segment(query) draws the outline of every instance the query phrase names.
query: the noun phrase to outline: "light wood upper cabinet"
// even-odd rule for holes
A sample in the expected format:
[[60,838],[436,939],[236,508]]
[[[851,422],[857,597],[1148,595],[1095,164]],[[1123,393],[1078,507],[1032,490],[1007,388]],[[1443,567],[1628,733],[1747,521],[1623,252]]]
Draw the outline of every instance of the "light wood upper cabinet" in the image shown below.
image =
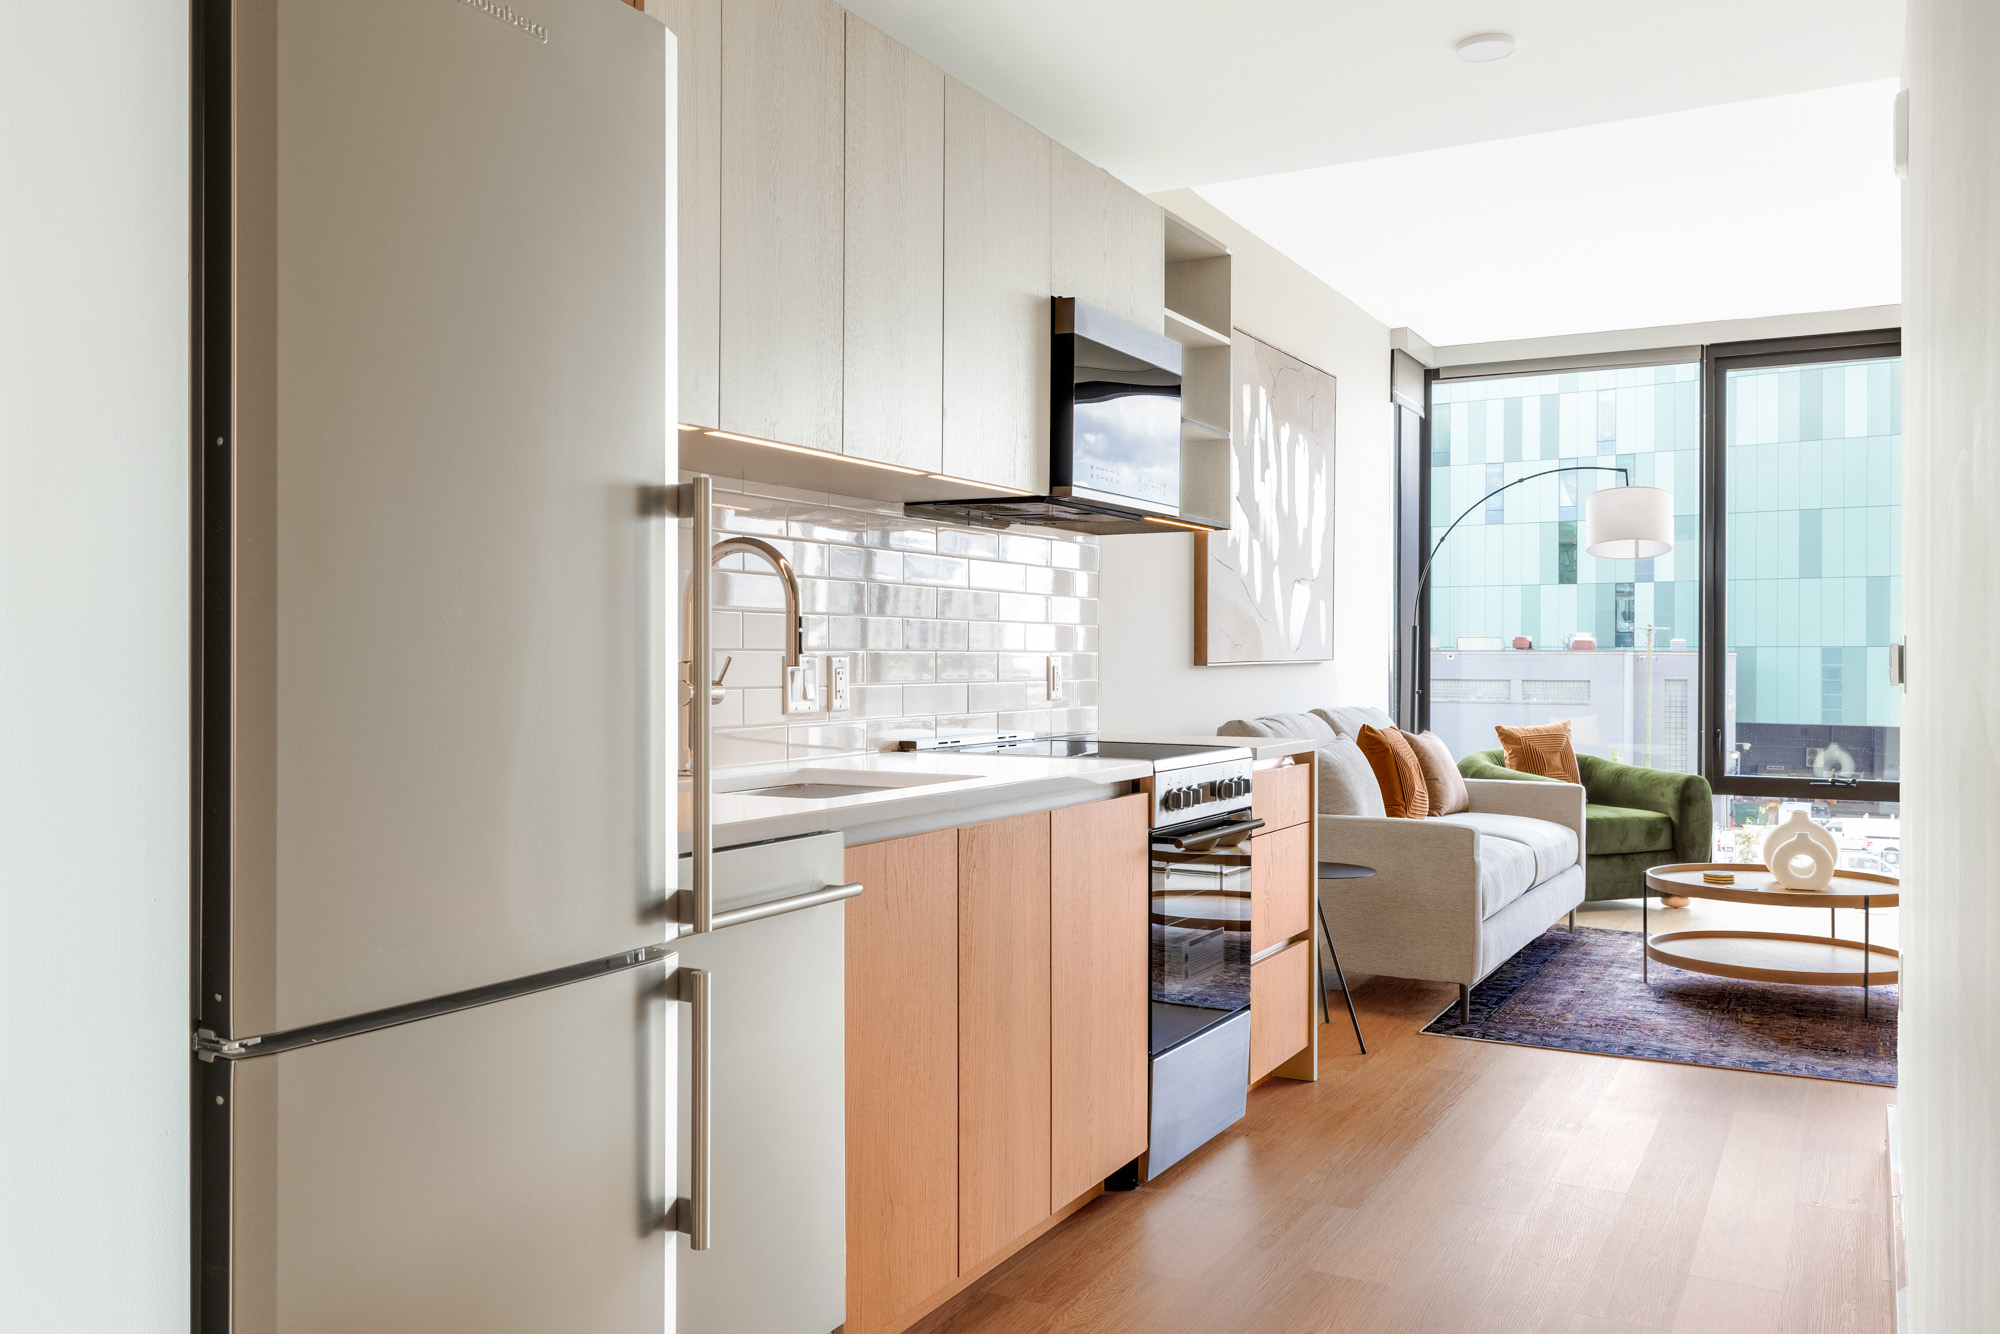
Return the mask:
[[1038,494],[1046,493],[1050,354],[1050,139],[955,79],[945,79],[944,158],[943,472]]
[[722,20],[720,323],[719,415],[722,429],[837,452],[841,448],[843,351],[843,230],[845,11],[830,0],[727,0]]
[[845,154],[845,308],[843,446],[846,453],[930,471],[942,469],[944,246],[944,77],[941,71],[852,14],[847,16]]
[[1071,1201],[1144,1152],[1148,1138],[1149,797],[1136,795],[1055,810],[1051,815],[1051,1198],[1054,1208]]
[[962,828],[958,831],[959,1271],[970,1272],[1050,1216],[1050,942],[1050,814],[1039,813]]
[[1152,332],[1164,332],[1165,276],[1164,212],[1159,206],[1061,145],[1051,146],[1051,261],[1052,295],[1073,296]]
[[710,427],[719,426],[721,189],[721,0],[666,0],[663,18],[677,38],[678,206],[678,297],[679,421]]
[[866,886],[846,907],[847,1320],[848,1334],[878,1334],[903,1328],[912,1312],[952,1282],[958,1273],[958,1015],[957,832],[946,830],[850,848],[846,853],[845,876]]

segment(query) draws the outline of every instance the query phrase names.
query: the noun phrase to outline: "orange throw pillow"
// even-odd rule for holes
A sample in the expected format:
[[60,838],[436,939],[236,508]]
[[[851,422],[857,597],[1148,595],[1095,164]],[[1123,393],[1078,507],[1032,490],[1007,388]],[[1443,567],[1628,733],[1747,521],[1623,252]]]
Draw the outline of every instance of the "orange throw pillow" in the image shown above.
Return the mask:
[[1452,757],[1447,743],[1433,731],[1418,735],[1403,733],[1419,762],[1429,797],[1429,815],[1441,816],[1470,811],[1469,791]]
[[1357,738],[1358,745],[1373,769],[1382,793],[1386,814],[1393,818],[1424,818],[1429,812],[1428,793],[1422,770],[1415,753],[1402,733],[1395,729],[1380,729],[1370,725],[1361,728]]
[[1496,726],[1495,730],[1503,749],[1505,768],[1573,783],[1581,782],[1572,743],[1571,722],[1565,720],[1543,726],[1519,727]]

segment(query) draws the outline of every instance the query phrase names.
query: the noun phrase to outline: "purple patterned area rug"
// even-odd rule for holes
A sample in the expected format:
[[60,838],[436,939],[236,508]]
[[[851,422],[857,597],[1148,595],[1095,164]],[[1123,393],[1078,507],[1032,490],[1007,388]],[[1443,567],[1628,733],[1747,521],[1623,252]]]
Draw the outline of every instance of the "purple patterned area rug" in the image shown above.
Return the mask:
[[1860,989],[1800,986],[1710,977],[1653,962],[1650,986],[1641,979],[1639,934],[1583,927],[1573,933],[1559,928],[1544,933],[1472,990],[1470,1024],[1459,1024],[1457,1002],[1423,1029],[1425,1033],[1543,1048],[1890,1086],[1897,1084],[1898,987],[1871,988],[1868,1019],[1862,1018]]

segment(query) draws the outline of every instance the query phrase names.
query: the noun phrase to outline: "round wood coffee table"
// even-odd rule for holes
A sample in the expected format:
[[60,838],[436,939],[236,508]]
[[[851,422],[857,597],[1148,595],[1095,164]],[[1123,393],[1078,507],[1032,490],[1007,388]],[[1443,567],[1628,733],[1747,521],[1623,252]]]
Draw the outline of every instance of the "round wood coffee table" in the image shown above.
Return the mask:
[[[1735,930],[1696,930],[1650,933],[1649,896],[1642,898],[1642,975],[1649,981],[1648,961],[1654,960],[1689,971],[1728,978],[1819,986],[1853,986],[1862,988],[1863,1015],[1868,1013],[1868,987],[1899,982],[1899,951],[1869,942],[1869,908],[1898,906],[1900,883],[1896,878],[1860,871],[1838,871],[1825,891],[1778,889],[1770,872],[1758,863],[1669,864],[1649,869],[1645,875],[1650,893],[1785,907],[1827,909],[1832,933],[1834,909],[1854,908],[1862,911],[1862,942],[1837,937]],[[1703,872],[1733,872],[1734,884],[1716,885],[1703,881]]]

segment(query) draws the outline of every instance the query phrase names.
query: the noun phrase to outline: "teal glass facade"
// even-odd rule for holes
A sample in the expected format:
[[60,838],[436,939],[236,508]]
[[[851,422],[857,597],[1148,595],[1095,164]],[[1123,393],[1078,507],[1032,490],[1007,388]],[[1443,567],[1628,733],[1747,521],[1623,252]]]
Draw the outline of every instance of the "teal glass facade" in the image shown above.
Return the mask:
[[1465,519],[1438,555],[1429,578],[1432,648],[1451,650],[1463,640],[1526,637],[1539,649],[1561,649],[1579,634],[1591,636],[1599,649],[1642,647],[1648,624],[1660,649],[1679,637],[1693,650],[1699,643],[1700,366],[1685,364],[1438,383],[1434,386],[1431,425],[1431,544],[1435,544],[1454,518],[1498,485],[1561,466],[1629,467],[1633,484],[1662,487],[1675,497],[1675,550],[1650,561],[1600,561],[1581,550],[1583,497],[1621,480],[1612,472],[1568,473],[1529,482],[1493,499]]

